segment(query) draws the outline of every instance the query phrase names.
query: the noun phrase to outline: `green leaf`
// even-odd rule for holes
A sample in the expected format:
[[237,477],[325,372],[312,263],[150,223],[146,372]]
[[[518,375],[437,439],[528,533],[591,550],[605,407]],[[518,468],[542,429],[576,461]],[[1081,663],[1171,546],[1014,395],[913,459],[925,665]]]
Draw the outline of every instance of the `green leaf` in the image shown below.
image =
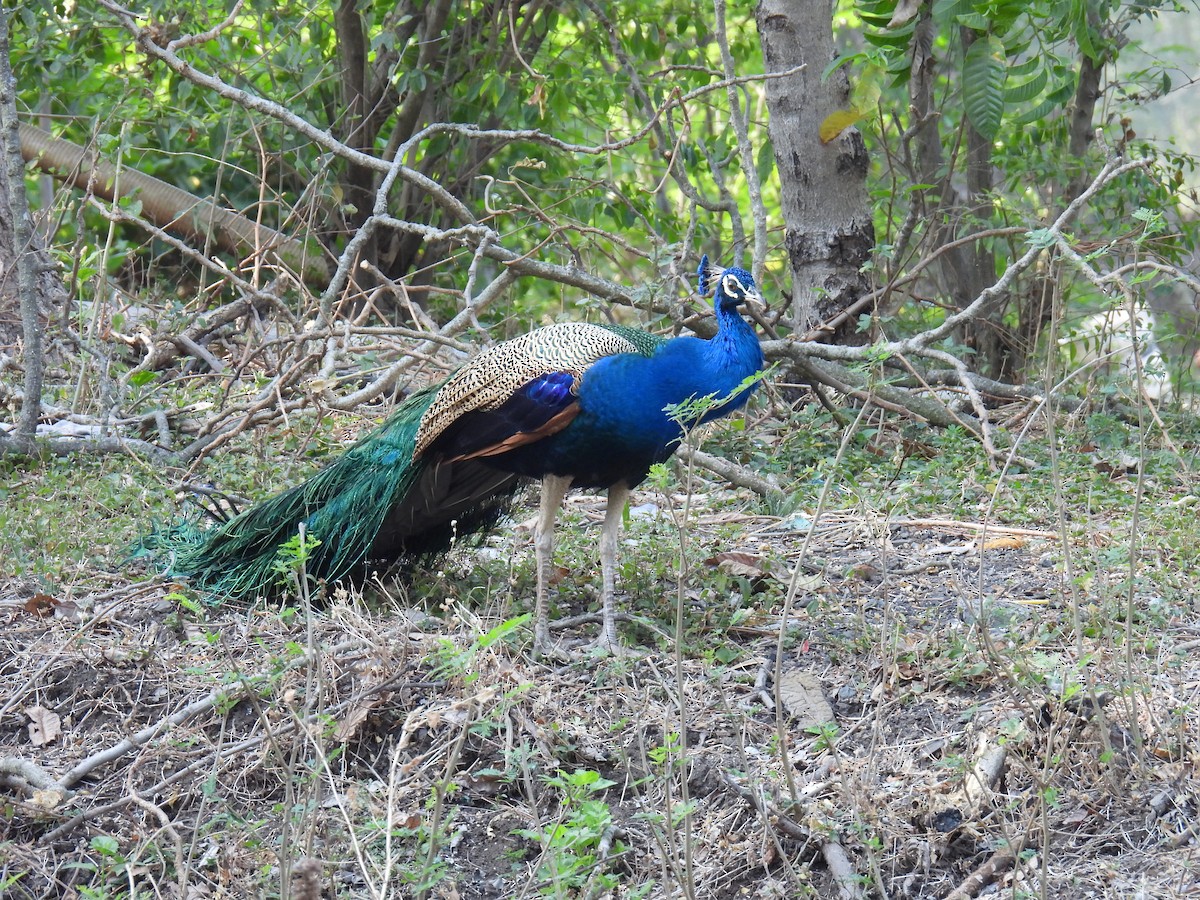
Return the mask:
[[856,64],[870,59],[866,53],[856,53],[850,55],[836,56],[823,68],[821,75],[821,81],[827,80],[830,74],[843,66]]
[[978,39],[969,47],[964,63],[963,78],[964,104],[970,124],[986,139],[994,139],[999,130],[1004,111],[1005,99],[1003,89],[1007,74],[1006,62],[1003,43],[991,35]]
[[775,159],[773,149],[773,145],[769,139],[762,141],[758,149],[756,163],[757,174],[760,182],[766,182],[770,178],[775,166]]
[[478,647],[483,649],[503,639],[525,624],[531,618],[530,614],[524,614],[504,621],[483,635],[478,638]]
[[972,0],[935,0],[932,10],[932,16],[939,25],[945,24],[950,18],[959,16],[971,12]]
[[870,13],[860,10],[859,17],[865,25],[880,28],[886,28],[891,20],[891,12]]
[[1054,245],[1057,240],[1054,233],[1049,229],[1034,229],[1029,232],[1026,239],[1028,244],[1034,247],[1044,249]]
[[885,33],[867,32],[863,32],[862,37],[870,44],[881,47],[907,47],[911,41],[911,35],[907,33],[897,33],[891,32]]
[[1010,80],[1015,79],[1023,79],[1032,75],[1036,72],[1044,69],[1043,60],[1037,56],[1032,56],[1025,61],[1009,67],[1008,76]]
[[1073,0],[1071,19],[1074,26],[1074,35],[1082,53],[1091,60],[1098,63],[1102,61],[1101,56],[1094,42],[1091,28],[1088,21],[1087,8],[1090,0]]
[[108,835],[98,835],[93,837],[90,843],[93,850],[107,857],[114,857],[118,855],[120,846],[116,838]]
[[1012,125],[1021,126],[1030,124],[1046,116],[1054,109],[1056,105],[1052,100],[1046,99],[1041,102],[1034,107],[1010,120]]
[[[1006,88],[1004,92],[1004,100],[1006,105],[1013,105],[1031,100],[1039,95],[1043,90],[1048,80],[1047,70],[1043,68],[1027,81]],[[1010,69],[1009,76],[1013,73]]]
[[957,16],[959,24],[977,31],[986,31],[990,24],[989,19],[981,13],[969,12]]
[[1073,98],[1076,88],[1073,74],[1051,90],[1047,96],[1048,100],[1057,105],[1065,105]]

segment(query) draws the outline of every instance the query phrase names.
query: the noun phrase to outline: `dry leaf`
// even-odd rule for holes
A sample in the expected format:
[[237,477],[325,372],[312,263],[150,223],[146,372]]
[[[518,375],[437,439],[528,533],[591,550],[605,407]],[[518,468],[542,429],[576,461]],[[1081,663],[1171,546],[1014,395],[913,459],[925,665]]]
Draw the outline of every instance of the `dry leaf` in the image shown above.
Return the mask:
[[55,598],[44,593],[39,593],[34,595],[24,602],[23,607],[26,612],[39,617],[45,617],[53,615],[54,609],[58,602]]
[[1082,824],[1090,819],[1091,815],[1086,807],[1080,806],[1070,813],[1062,820],[1062,824],[1070,826],[1078,825]]
[[39,808],[43,810],[55,810],[61,805],[66,797],[66,793],[62,788],[56,787],[50,787],[50,788],[35,790],[28,801],[31,805]]
[[811,673],[800,669],[789,669],[781,674],[776,687],[776,696],[801,728],[805,728],[834,721],[833,709],[826,699],[819,679]]
[[879,568],[869,563],[860,563],[847,571],[846,576],[846,580],[868,582],[878,582],[882,580],[883,574]]
[[888,24],[887,28],[897,28],[903,25],[913,18],[917,13],[921,4],[922,0],[901,0],[897,4],[892,17]]
[[901,438],[901,445],[906,455],[919,458],[928,459],[932,459],[937,457],[940,451],[932,445],[919,441],[907,438]]
[[[826,586],[826,582],[823,576],[819,574],[801,575],[796,581],[798,594],[817,592]],[[790,577],[788,578],[781,578],[785,583],[790,582]]]
[[379,702],[378,697],[373,699],[354,708],[339,722],[333,737],[335,741],[343,743],[349,741],[356,733],[361,725]]
[[26,708],[25,712],[31,720],[28,729],[31,741],[36,746],[41,747],[55,740],[61,733],[61,719],[57,714],[39,705]]
[[1103,474],[1107,474],[1114,479],[1136,474],[1139,470],[1142,461],[1138,456],[1126,453],[1120,453],[1115,460],[1097,458],[1093,463],[1094,468]]
[[761,556],[744,552],[728,551],[718,553],[706,560],[706,565],[717,568],[735,576],[754,579],[761,578],[769,574],[769,569]]

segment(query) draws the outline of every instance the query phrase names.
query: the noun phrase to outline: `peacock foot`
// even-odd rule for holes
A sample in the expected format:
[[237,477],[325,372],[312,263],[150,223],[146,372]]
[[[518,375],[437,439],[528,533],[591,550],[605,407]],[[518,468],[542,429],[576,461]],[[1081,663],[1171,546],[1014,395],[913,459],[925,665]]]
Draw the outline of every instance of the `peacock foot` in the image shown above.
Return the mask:
[[547,641],[541,644],[535,640],[532,650],[533,657],[538,660],[556,662],[564,664],[569,664],[577,661],[577,656],[560,641]]
[[609,634],[602,630],[595,640],[585,644],[581,648],[587,656],[610,656],[620,658],[643,658],[645,654],[622,643],[615,634]]
[[570,663],[575,661],[575,657],[567,648],[562,641],[551,640],[550,636],[548,622],[540,621],[535,625],[534,639],[532,649],[532,654],[535,659],[544,660],[551,660],[563,663]]

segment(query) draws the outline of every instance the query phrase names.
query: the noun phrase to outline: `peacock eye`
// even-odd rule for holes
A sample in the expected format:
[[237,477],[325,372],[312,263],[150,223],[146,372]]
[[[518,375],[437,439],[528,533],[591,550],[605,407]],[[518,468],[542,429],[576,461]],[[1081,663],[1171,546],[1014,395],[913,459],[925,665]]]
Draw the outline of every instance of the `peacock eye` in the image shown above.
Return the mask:
[[724,275],[722,282],[723,291],[729,296],[736,299],[742,297],[744,293],[743,287],[740,281],[734,275]]

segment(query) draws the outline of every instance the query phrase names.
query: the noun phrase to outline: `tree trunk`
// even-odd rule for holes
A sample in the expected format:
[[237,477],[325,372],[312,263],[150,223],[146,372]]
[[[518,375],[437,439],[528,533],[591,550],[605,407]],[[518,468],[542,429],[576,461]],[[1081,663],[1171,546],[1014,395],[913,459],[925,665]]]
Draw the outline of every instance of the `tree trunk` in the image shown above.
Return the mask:
[[55,269],[45,252],[36,245],[25,191],[24,172],[16,114],[15,82],[10,63],[7,12],[0,8],[0,161],[0,312],[20,308],[22,341],[24,353],[24,395],[15,437],[19,449],[31,450],[41,409],[41,394],[44,365],[43,354],[44,322],[39,304],[63,288],[54,275]]
[[[849,84],[841,70],[822,80],[822,72],[835,55],[832,26],[832,3],[827,0],[760,0],[755,13],[768,74],[805,64],[802,73],[765,82],[770,132],[781,183],[781,205],[786,227],[785,241],[793,277],[794,330],[800,334],[838,314],[870,289],[869,280],[861,273],[874,245],[874,232],[865,183],[868,161],[862,137],[853,127],[826,145],[820,142],[819,127],[831,112],[849,109]],[[830,338],[844,343],[854,338],[856,322],[852,316]]]
[[[968,344],[976,349],[975,371],[997,380],[1010,380],[1016,376],[1023,361],[1012,359],[1014,349],[1012,337],[1002,318],[1009,299],[1001,297],[982,309],[979,321],[974,323]],[[993,190],[992,141],[979,133],[969,120],[966,124],[967,153],[965,223],[959,226],[959,237],[973,229],[986,227],[992,217]],[[987,243],[979,242],[965,249],[963,270],[959,273],[954,298],[959,309],[968,305],[997,279],[995,255]],[[982,36],[970,29],[962,28],[961,35],[965,52]]]
[[[915,128],[915,170],[909,174],[913,181],[933,186],[923,192],[924,220],[936,224],[929,229],[933,247],[948,244],[986,225],[991,215],[992,165],[990,143],[967,122],[963,124],[966,148],[965,191],[961,193],[956,185],[954,164],[947,164],[943,150],[934,94],[937,60],[934,55],[936,27],[929,6],[923,4],[913,40],[913,62],[909,87],[911,116],[918,124]],[[984,245],[965,244],[941,254],[938,263],[931,270],[938,293],[951,299],[954,309],[964,308],[996,280],[995,253]],[[965,325],[957,340],[975,349],[974,369],[997,380],[1010,378],[1020,360],[1012,355],[1016,349],[1003,321],[1004,305],[1008,298],[1000,297],[975,320]],[[965,27],[960,33],[964,49],[980,36]]]

